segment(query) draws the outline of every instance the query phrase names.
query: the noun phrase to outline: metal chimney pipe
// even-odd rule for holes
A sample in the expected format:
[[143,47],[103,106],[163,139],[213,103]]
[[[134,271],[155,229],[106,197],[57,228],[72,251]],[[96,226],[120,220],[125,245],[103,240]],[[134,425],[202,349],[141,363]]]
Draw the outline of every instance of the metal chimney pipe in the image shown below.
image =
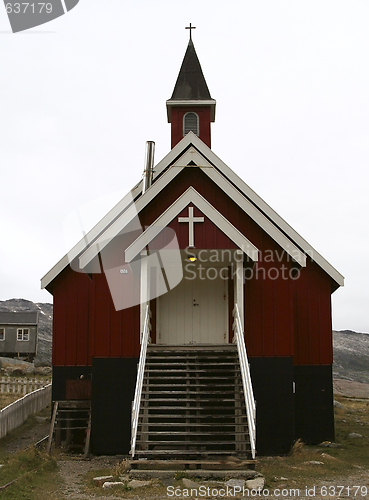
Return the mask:
[[153,171],[154,161],[155,141],[146,141],[145,169],[143,175],[143,186],[142,193],[144,193],[151,185],[153,177],[154,169]]

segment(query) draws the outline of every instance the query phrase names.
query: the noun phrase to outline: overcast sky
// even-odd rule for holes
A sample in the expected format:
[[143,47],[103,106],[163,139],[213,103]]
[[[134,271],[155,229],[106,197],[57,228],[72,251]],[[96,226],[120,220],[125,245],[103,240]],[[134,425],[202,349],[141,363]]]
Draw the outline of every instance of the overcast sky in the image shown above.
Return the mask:
[[52,296],[40,287],[40,279],[68,251],[62,226],[69,213],[101,197],[93,216],[98,219],[140,180],[143,171],[145,141],[156,141],[155,164],[170,151],[170,126],[167,122],[165,102],[171,95],[188,42],[188,24],[194,24],[193,39],[212,97],[217,100],[216,122],[212,126],[212,149],[346,278],[346,286],[333,293],[333,328],[369,332],[368,237],[369,185],[369,0],[256,0],[211,0],[163,1],[82,0],[69,14],[26,32],[13,34],[4,8],[0,5],[0,137],[1,191],[0,300],[23,298],[38,302],[52,302]]

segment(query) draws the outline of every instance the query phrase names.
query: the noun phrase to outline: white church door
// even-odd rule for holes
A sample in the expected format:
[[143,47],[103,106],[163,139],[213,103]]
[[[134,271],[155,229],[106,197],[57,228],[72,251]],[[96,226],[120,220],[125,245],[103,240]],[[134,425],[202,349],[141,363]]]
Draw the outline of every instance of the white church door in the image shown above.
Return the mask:
[[228,310],[227,281],[218,276],[214,279],[183,279],[175,288],[160,297],[158,301],[157,320],[157,343],[171,345],[206,344],[223,344],[228,342]]

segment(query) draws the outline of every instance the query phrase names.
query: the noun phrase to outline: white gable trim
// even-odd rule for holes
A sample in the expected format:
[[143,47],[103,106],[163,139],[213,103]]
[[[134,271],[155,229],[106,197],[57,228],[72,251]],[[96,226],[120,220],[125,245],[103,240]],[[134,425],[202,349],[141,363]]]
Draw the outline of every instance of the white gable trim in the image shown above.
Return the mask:
[[191,166],[190,163],[193,162],[199,167],[204,168],[214,168],[206,159],[205,157],[198,152],[195,148],[191,147],[181,156],[178,159],[173,165],[176,166],[180,166],[184,167]]
[[259,250],[218,211],[202,196],[197,192],[194,188],[190,187],[162,214],[147,228],[145,232],[140,235],[125,251],[125,256],[126,262],[131,262],[155,237],[159,235],[162,230],[182,211],[191,203],[192,203],[245,253],[255,262],[258,261],[258,256]]
[[118,235],[120,231],[130,223],[147,205],[149,203],[173,180],[184,167],[170,167],[165,174],[149,187],[149,189],[133,204],[122,214],[104,231],[100,235],[92,245],[83,252],[79,259],[79,264],[81,269],[85,268],[106,246],[114,237]]
[[247,199],[214,168],[212,169],[204,169],[204,172],[246,213],[273,239],[302,267],[306,267],[306,257],[302,251],[276,227]]
[[[87,233],[87,235],[78,242],[41,280],[41,289],[45,288],[80,254],[94,242],[102,232],[106,230],[127,208],[132,203],[132,199],[135,199],[142,194],[142,179],[122,200]],[[154,168],[154,179],[160,174],[180,156],[184,149],[188,148],[192,141],[193,137],[197,137],[191,131],[187,136],[169,152]]]
[[61,272],[90,244],[100,235],[102,231],[126,209],[140,193],[142,188],[141,186],[142,182],[136,186],[114,207],[89,231],[86,236],[79,241],[49,272],[41,279],[41,288],[43,289],[47,287],[53,280]]
[[[260,220],[267,220],[276,231],[274,234],[284,235],[289,245],[301,249],[304,254],[308,255],[340,286],[344,286],[344,277],[332,266],[303,238],[221,160],[194,133],[190,132],[154,167],[154,182],[151,188],[142,196],[142,180],[137,184],[126,197],[122,200],[83,238],[41,279],[41,288],[47,287],[60,272],[74,259],[85,250],[81,257],[83,263],[87,258],[82,258],[94,245],[99,250],[98,241],[105,237],[108,230],[125,216],[127,210],[133,199],[137,199],[136,208],[141,199],[145,199],[144,206],[148,203],[146,194],[148,194],[155,185],[162,190],[170,181],[171,175],[162,174],[166,168],[172,175],[174,169],[167,167],[174,166],[178,167],[175,175],[192,160],[211,178],[215,179],[217,173],[217,182],[223,190],[232,188],[232,197],[236,196],[244,202],[248,202],[248,207],[253,207],[253,214],[258,216],[257,222],[260,226]],[[165,179],[165,183],[158,182]],[[93,251],[87,255],[93,255]],[[162,179],[157,179],[160,175]],[[297,256],[293,255],[294,260]]]
[[[176,146],[182,145],[182,149],[186,148],[189,141],[220,173],[224,177],[238,188],[242,197],[251,201],[254,206],[263,214],[283,233],[285,233],[289,240],[299,247],[305,254],[310,256],[339,286],[344,286],[344,277],[320,254],[258,195],[229,167],[204,143],[194,134],[190,132]],[[159,175],[162,167],[161,161],[156,168],[156,175]],[[204,169],[204,172],[208,174],[209,171]]]
[[[302,251],[287,237],[261,212],[231,184],[213,167],[211,168],[204,168],[203,171],[237,203],[240,207],[246,213],[300,265],[306,267],[306,257]],[[139,198],[135,205],[130,207],[111,225],[97,239],[81,256],[79,260],[81,269],[87,266],[106,245],[145,207],[182,169],[187,167],[180,166],[178,167],[172,166]],[[187,161],[181,162],[181,157],[176,161],[180,164]],[[187,153],[186,151],[183,156],[185,157]]]

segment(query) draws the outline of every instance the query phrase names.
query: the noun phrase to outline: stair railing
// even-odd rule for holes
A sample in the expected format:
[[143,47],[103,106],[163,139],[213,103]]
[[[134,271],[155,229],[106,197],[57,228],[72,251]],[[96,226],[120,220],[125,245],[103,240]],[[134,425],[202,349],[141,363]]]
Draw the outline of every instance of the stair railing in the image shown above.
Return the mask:
[[137,376],[134,399],[132,406],[131,450],[130,453],[134,458],[136,444],[137,432],[140,408],[143,383],[146,359],[147,345],[151,342],[150,335],[151,325],[150,320],[151,314],[149,305],[147,305],[145,316],[143,333],[141,339],[141,348]]
[[256,408],[253,391],[249,366],[246,349],[243,330],[238,305],[236,304],[233,311],[234,321],[233,327],[235,339],[234,341],[237,345],[240,364],[243,387],[246,405],[247,416],[249,431],[252,458],[255,459],[256,451]]

